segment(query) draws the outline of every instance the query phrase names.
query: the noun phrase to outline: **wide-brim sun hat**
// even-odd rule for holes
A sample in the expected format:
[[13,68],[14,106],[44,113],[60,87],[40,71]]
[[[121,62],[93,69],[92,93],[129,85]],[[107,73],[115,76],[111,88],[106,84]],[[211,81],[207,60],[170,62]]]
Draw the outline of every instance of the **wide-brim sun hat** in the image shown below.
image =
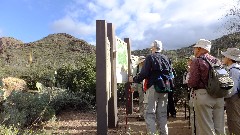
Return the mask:
[[139,64],[145,61],[145,56],[139,56],[137,63],[138,64]]
[[223,52],[221,52],[221,54],[228,58],[236,61],[240,61],[240,50],[237,48],[228,48],[227,51]]
[[211,46],[211,41],[205,39],[201,39],[196,43],[197,44],[192,47],[199,47],[204,49],[208,51],[209,52],[210,52]]

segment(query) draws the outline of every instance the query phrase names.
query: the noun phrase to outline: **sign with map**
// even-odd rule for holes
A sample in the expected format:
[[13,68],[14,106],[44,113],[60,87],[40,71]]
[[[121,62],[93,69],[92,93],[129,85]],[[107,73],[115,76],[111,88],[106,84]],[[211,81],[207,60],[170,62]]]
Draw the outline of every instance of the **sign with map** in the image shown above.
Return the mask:
[[116,37],[116,71],[117,83],[124,83],[128,82],[128,58],[127,43],[126,43],[120,39],[121,38]]

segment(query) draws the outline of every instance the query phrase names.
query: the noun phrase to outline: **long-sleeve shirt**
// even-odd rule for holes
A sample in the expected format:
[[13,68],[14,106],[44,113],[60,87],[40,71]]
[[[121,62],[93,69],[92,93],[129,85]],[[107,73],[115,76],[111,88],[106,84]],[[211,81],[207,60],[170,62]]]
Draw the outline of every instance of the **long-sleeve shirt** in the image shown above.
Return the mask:
[[[189,78],[188,82],[188,86],[195,89],[205,89],[208,83],[208,74],[210,66],[207,61],[202,59],[203,58],[204,58],[211,62],[213,64],[221,64],[219,60],[207,53],[208,54],[204,54],[199,57],[195,58],[192,62],[190,66]],[[200,58],[201,56],[202,58]]]
[[[161,69],[165,70],[167,69],[163,69],[166,67],[162,67],[162,66],[163,61],[162,62],[162,63],[159,63],[155,57],[157,54],[157,56],[161,56],[161,60],[164,60],[165,61],[164,63],[168,63],[168,67],[170,67],[171,66],[169,62],[169,60],[166,56],[161,54],[158,52],[156,52],[156,53],[148,55],[146,58],[143,66],[140,73],[136,76],[133,79],[133,80],[135,83],[139,83],[143,81],[145,79],[147,79],[147,88],[150,88],[158,78],[162,72],[162,71],[159,70]],[[172,70],[172,67],[171,68]]]
[[[231,64],[233,65],[228,66],[228,69],[230,69],[229,72],[230,77],[232,77],[234,84],[232,90],[233,91],[229,91],[231,92],[225,97],[227,98],[232,96],[237,93],[238,93],[239,84],[240,78],[240,65],[236,63]],[[237,67],[235,68],[233,68],[235,67]],[[238,68],[238,69],[235,69]]]

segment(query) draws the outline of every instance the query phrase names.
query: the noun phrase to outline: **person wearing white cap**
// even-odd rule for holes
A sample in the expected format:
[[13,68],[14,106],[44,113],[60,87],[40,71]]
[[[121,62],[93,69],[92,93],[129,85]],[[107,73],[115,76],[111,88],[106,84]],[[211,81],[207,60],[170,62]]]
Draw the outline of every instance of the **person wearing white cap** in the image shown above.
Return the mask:
[[227,122],[229,133],[230,134],[236,135],[240,133],[240,96],[239,98],[240,91],[239,87],[240,77],[240,65],[236,62],[239,62],[240,60],[240,50],[236,48],[228,48],[227,51],[223,52],[220,53],[224,56],[225,56],[223,59],[223,64],[227,65],[227,66],[229,70],[229,74],[232,78],[234,82],[234,85],[231,92],[230,92],[225,101],[226,101],[226,108],[227,118]]
[[[160,76],[162,75],[164,71],[171,71],[172,69],[171,65],[168,58],[165,55],[161,54],[162,48],[162,42],[157,40],[155,40],[151,45],[151,51],[152,53],[147,56],[145,60],[144,64],[139,74],[133,77],[129,77],[129,82],[132,82],[137,83],[142,82],[145,78],[144,90],[148,90],[148,96],[145,115],[145,120],[148,134],[153,135],[158,133],[162,135],[167,135],[168,133],[167,120],[167,105],[168,93],[164,92],[159,94],[156,90],[155,85],[159,84],[159,79],[166,81]],[[157,126],[156,128],[156,124],[157,122]]]
[[[145,120],[144,119],[145,103],[147,101],[144,101],[144,96],[147,94],[144,94],[143,86],[144,82],[144,79],[143,82],[139,83],[141,84],[137,83],[135,86],[136,90],[138,91],[139,97],[139,114],[140,114],[138,118],[139,121]],[[138,75],[136,74],[140,73],[141,70],[143,66],[145,60],[145,56],[140,56],[139,55],[138,60],[136,63],[137,67],[136,68],[136,73],[132,75]]]
[[221,65],[221,61],[209,54],[210,52],[211,46],[211,42],[205,39],[201,39],[193,46],[195,58],[192,62],[190,66],[189,79],[187,85],[192,88],[193,88],[196,96],[193,101],[196,117],[197,126],[196,129],[196,134],[199,135],[216,135],[225,134],[224,121],[224,98],[215,98],[211,96],[207,93],[206,87],[208,83],[208,72],[211,67],[210,66],[207,61],[209,61],[211,65]]

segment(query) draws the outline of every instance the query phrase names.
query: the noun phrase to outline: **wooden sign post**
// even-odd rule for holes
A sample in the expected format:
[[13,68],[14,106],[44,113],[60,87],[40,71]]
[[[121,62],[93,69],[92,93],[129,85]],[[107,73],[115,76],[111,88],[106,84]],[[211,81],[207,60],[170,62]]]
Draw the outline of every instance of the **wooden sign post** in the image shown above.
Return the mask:
[[[96,90],[97,112],[97,134],[102,135],[107,135],[108,128],[116,128],[118,119],[117,114],[117,83],[124,83],[128,84],[128,77],[131,73],[130,64],[130,40],[127,38],[123,41],[116,37],[114,27],[112,23],[108,23],[104,20],[97,20],[96,23],[96,81]],[[131,103],[129,110],[132,110],[132,100],[129,100]]]

